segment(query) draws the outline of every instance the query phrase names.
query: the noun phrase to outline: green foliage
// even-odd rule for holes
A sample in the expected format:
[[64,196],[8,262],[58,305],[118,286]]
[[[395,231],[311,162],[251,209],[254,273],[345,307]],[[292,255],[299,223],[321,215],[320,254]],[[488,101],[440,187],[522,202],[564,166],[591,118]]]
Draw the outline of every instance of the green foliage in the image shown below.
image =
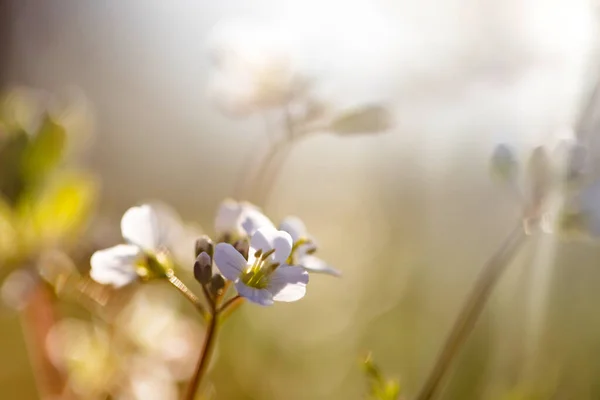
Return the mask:
[[371,400],[398,400],[400,395],[400,386],[398,382],[394,380],[386,380],[381,373],[380,369],[375,364],[370,353],[362,363],[363,370],[367,378],[369,387],[368,392],[368,398]]
[[14,204],[25,188],[25,182],[21,173],[21,167],[26,152],[29,145],[29,139],[25,132],[21,131],[14,134],[10,134],[0,138],[0,193],[10,204]]
[[36,134],[30,141],[23,155],[21,169],[24,180],[32,185],[38,184],[56,169],[62,160],[66,143],[66,131],[63,127],[46,115],[43,119],[41,126]]
[[80,235],[90,219],[98,189],[96,181],[91,175],[75,170],[65,170],[62,166],[64,160],[68,137],[66,129],[56,120],[39,108],[39,104],[33,104],[18,96],[8,96],[0,106],[0,264],[16,265],[23,260],[31,257],[46,248],[66,245]]
[[80,234],[91,214],[96,196],[97,186],[93,178],[86,174],[80,173],[66,172],[59,175],[40,192],[32,192],[24,195],[16,212],[23,231],[33,235],[34,241],[40,240],[46,242],[58,240],[67,241],[74,239]]

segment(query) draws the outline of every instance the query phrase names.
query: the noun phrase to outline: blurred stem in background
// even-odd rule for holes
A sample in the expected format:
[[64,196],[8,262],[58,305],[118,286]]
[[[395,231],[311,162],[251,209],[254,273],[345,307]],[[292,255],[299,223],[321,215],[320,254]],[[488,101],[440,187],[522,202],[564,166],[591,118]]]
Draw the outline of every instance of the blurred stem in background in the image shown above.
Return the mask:
[[54,296],[50,288],[42,281],[38,281],[32,289],[27,302],[21,313],[21,319],[26,340],[27,348],[39,393],[41,399],[59,398],[64,399],[69,398],[66,394],[67,384],[65,377],[51,362],[46,351],[46,337],[57,321],[56,308],[54,304]]
[[319,131],[321,127],[312,127],[308,129],[298,129],[297,124],[288,107],[283,109],[283,125],[282,129],[285,134],[281,138],[272,132],[268,118],[265,114],[265,124],[269,140],[269,144],[263,156],[257,160],[256,156],[257,152],[253,151],[249,154],[246,165],[234,191],[234,196],[238,199],[250,199],[257,204],[263,206],[272,191],[274,185],[281,169],[283,162],[295,144],[300,140],[307,137],[312,133]]
[[525,241],[526,235],[521,222],[519,222],[497,251],[485,265],[461,309],[427,378],[416,400],[429,400],[434,398],[442,383],[444,377],[462,346],[472,331],[490,295],[503,273]]

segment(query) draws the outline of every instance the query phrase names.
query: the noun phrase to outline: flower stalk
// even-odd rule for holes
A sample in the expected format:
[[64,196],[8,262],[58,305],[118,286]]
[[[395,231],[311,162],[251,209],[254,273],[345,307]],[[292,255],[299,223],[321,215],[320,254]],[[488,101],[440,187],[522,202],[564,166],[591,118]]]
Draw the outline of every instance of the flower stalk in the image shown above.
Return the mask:
[[[210,315],[206,310],[201,301],[176,275],[171,271],[167,275],[168,282],[176,288],[186,299],[190,301],[202,316],[204,319],[208,321],[210,317]],[[210,297],[207,296],[207,301],[211,301]]]
[[228,316],[240,306],[245,301],[242,297],[238,295],[227,301],[219,309],[211,302],[211,314],[209,317],[206,333],[200,356],[193,375],[190,380],[185,398],[185,400],[193,400],[205,374],[208,369],[217,339],[217,334],[221,321]]
[[429,400],[434,398],[441,385],[443,379],[457,354],[472,331],[492,291],[504,271],[524,243],[527,236],[520,221],[494,255],[488,260],[461,309],[429,374],[416,400]]
[[67,398],[67,383],[62,373],[53,365],[46,352],[46,338],[56,321],[56,311],[53,302],[52,294],[47,286],[42,282],[38,282],[30,296],[28,303],[24,308],[21,314],[21,318],[29,355],[35,372],[34,374],[40,398],[48,398],[52,397],[61,398]]

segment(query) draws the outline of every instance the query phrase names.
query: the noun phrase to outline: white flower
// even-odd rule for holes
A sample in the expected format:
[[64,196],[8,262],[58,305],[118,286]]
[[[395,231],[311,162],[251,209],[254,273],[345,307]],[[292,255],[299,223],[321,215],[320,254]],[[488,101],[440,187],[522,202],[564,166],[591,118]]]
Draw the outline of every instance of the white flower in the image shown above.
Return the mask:
[[209,87],[211,93],[221,108],[228,112],[238,115],[245,115],[256,111],[265,110],[285,105],[304,89],[304,81],[293,67],[290,55],[281,41],[281,34],[256,26],[247,26],[227,24],[228,26],[218,28],[213,35],[213,42],[210,51],[215,71]]
[[341,272],[330,266],[323,260],[313,255],[316,250],[316,244],[314,239],[309,235],[305,225],[302,220],[296,217],[291,216],[284,219],[279,225],[279,229],[289,233],[292,238],[294,244],[291,259],[291,264],[302,267],[310,272],[315,272],[329,274],[335,276],[341,276]]
[[261,227],[253,234],[250,241],[250,253],[247,261],[232,245],[225,243],[216,244],[214,259],[215,263],[225,278],[234,282],[238,293],[249,300],[261,305],[271,305],[275,301],[289,302],[296,301],[304,297],[309,278],[307,272],[299,267],[288,265],[287,261],[292,251],[292,238],[288,233],[271,227]]
[[228,235],[234,238],[245,237],[243,236],[251,237],[259,228],[264,227],[274,228],[274,225],[267,216],[265,216],[259,208],[248,202],[239,202],[229,199],[225,199],[221,204],[217,212],[215,223],[215,229],[218,235]]
[[[90,259],[91,266],[90,277],[102,284],[109,284],[117,288],[127,285],[136,279],[138,275],[138,267],[143,266],[146,255],[157,256],[165,253],[176,240],[180,240],[184,230],[175,215],[166,206],[145,204],[127,210],[121,219],[121,232],[127,244],[120,244],[113,247],[95,252]],[[190,243],[190,252],[193,252],[193,245]]]

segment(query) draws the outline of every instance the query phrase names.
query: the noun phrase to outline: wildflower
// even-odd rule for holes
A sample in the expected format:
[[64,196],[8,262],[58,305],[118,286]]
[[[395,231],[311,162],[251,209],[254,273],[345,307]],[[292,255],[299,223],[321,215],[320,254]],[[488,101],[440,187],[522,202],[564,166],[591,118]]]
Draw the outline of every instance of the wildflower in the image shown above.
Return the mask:
[[290,55],[283,44],[277,42],[282,36],[254,27],[235,27],[229,26],[224,29],[217,29],[211,51],[211,56],[215,70],[211,83],[210,89],[219,106],[227,112],[237,115],[245,115],[258,111],[262,111],[285,105],[304,91],[305,81],[293,66]]
[[340,276],[342,272],[330,266],[324,261],[313,254],[317,248],[316,244],[313,238],[309,235],[305,225],[302,220],[296,217],[287,217],[279,224],[279,229],[289,233],[293,241],[293,248],[290,257],[290,264],[302,267],[308,271],[329,274],[335,276]]
[[225,199],[221,204],[217,212],[215,223],[215,229],[218,235],[222,237],[226,237],[226,241],[235,240],[244,237],[250,237],[257,230],[262,227],[267,227],[274,228],[273,224],[268,217],[264,215],[260,209],[252,204],[247,202],[239,202],[229,199]]
[[91,258],[91,267],[90,276],[99,283],[112,285],[117,288],[127,285],[136,279],[139,275],[146,276],[153,274],[163,275],[172,266],[172,262],[169,258],[169,248],[175,239],[180,238],[182,229],[175,217],[164,208],[156,205],[144,204],[127,210],[121,219],[121,229],[123,237],[128,244],[120,244],[113,247],[95,252]]
[[250,238],[250,252],[247,260],[229,243],[218,243],[215,248],[214,260],[222,275],[229,280],[234,282],[236,289],[240,295],[260,305],[271,305],[275,301],[290,302],[300,300],[306,294],[306,285],[309,279],[308,274],[304,269],[286,264],[293,247],[292,238],[289,233],[270,227],[260,227]]

